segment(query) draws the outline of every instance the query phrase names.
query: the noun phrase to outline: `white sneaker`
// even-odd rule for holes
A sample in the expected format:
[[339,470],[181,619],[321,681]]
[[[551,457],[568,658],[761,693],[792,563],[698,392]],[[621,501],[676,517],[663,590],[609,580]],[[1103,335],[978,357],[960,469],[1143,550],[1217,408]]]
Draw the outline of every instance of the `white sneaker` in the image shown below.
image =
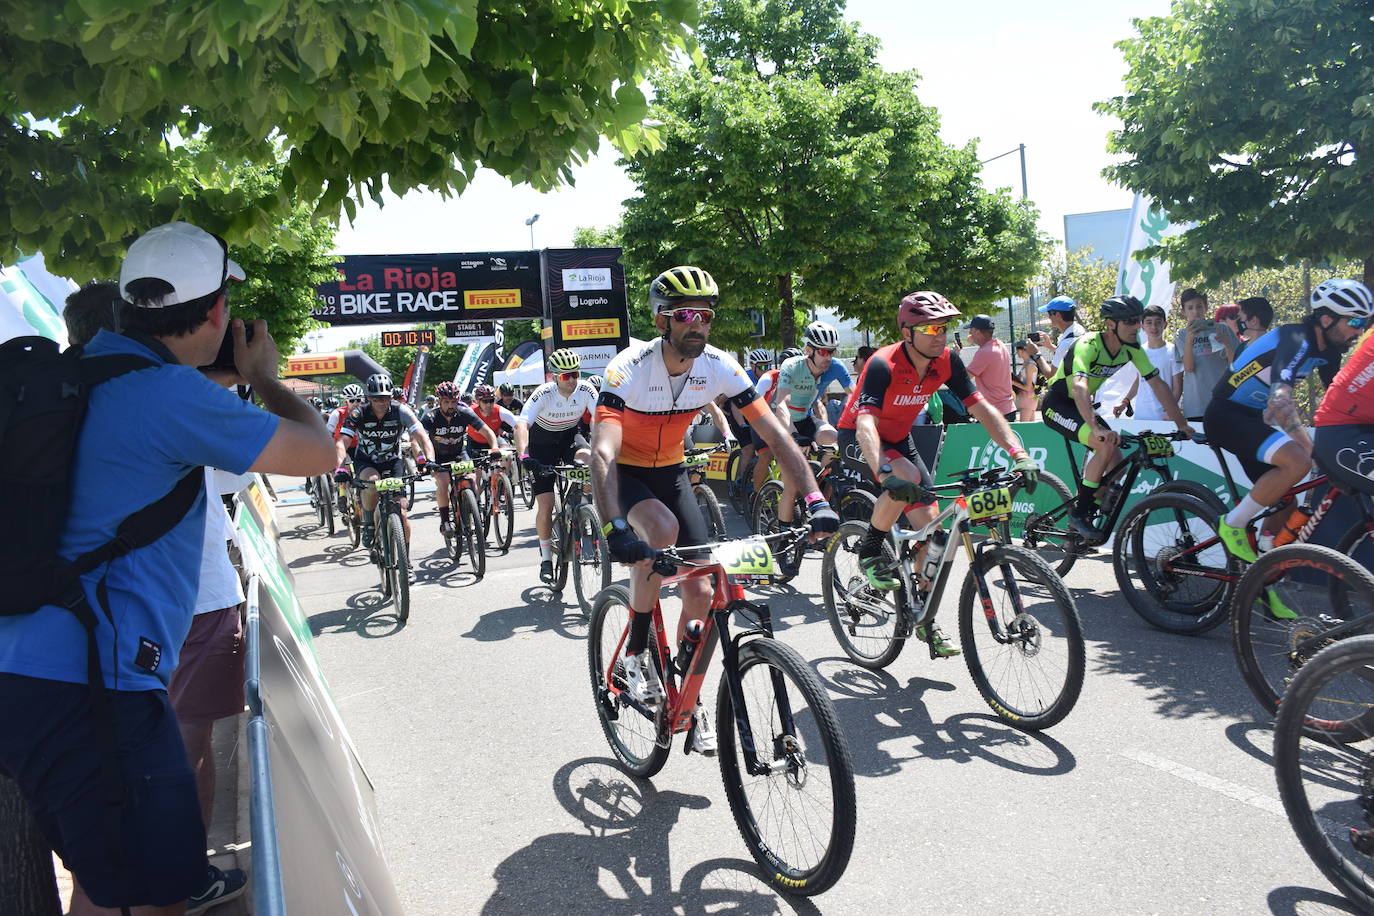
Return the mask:
[[658,675],[651,656],[650,650],[646,648],[636,655],[626,655],[624,659],[626,690],[633,699],[642,704],[651,706],[661,703],[665,698],[663,687]]
[[693,735],[693,751],[709,757],[717,755],[718,745],[716,733],[702,704],[698,701],[694,714],[695,724]]

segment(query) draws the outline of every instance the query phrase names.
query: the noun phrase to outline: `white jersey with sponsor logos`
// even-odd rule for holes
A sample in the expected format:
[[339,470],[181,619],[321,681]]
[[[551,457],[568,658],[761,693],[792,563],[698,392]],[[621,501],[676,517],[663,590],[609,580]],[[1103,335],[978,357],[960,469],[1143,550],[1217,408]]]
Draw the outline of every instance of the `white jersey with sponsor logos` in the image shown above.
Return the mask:
[[533,428],[537,428],[554,433],[564,433],[574,428],[595,409],[597,393],[588,381],[581,379],[570,395],[566,397],[560,393],[556,382],[546,382],[537,389],[526,402],[519,417]]

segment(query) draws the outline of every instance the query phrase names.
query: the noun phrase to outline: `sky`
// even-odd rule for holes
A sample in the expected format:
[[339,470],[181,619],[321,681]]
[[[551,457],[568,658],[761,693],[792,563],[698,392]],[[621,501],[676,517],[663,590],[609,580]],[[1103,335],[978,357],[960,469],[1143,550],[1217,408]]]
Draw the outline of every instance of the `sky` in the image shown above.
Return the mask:
[[[1048,0],[1036,4],[1017,0],[979,0],[968,5],[931,0],[849,0],[846,17],[883,41],[878,61],[889,70],[918,70],[917,94],[923,104],[939,109],[943,140],[959,146],[977,137],[984,160],[1025,144],[1029,195],[1041,211],[1041,230],[1062,241],[1064,214],[1130,207],[1131,193],[1108,184],[1099,174],[1110,161],[1104,145],[1113,121],[1093,112],[1092,103],[1120,93],[1126,66],[1114,43],[1134,34],[1130,19],[1168,14],[1168,0]],[[634,188],[616,164],[618,154],[606,143],[599,154],[575,169],[576,183],[544,195],[483,170],[461,196],[444,200],[434,193],[417,192],[361,208],[355,223],[343,222],[335,238],[338,254],[371,254],[478,251],[569,246],[578,226],[610,226],[618,220],[623,200],[634,195]],[[1020,158],[1014,154],[985,165],[985,185],[1021,190]],[[333,347],[342,330],[326,332],[322,344]],[[538,212],[539,220],[527,228],[524,221]]]

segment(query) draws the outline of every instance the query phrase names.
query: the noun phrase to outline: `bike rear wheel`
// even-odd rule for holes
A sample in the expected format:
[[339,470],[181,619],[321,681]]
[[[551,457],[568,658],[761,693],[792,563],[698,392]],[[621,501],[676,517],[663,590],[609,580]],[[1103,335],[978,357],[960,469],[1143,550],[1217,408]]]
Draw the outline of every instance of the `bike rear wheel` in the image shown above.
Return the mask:
[[461,490],[460,500],[461,512],[461,535],[466,553],[473,573],[478,579],[484,578],[486,558],[482,521],[476,498],[471,487],[466,487]]
[[531,473],[524,467],[523,463],[516,461],[516,488],[525,508],[529,509],[533,507],[535,500],[535,495],[533,490]]
[[[1232,641],[1238,665],[1249,689],[1266,711],[1273,716],[1293,677],[1322,649],[1336,640],[1322,639],[1322,633],[1354,619],[1374,614],[1374,576],[1342,553],[1314,544],[1289,544],[1262,554],[1237,584],[1232,619]],[[1363,630],[1374,628],[1374,615]]]
[[839,513],[842,521],[858,521],[866,523],[873,517],[873,513],[876,507],[877,497],[867,490],[856,486],[846,491],[840,500]]
[[[772,535],[781,531],[786,524],[801,524],[806,517],[804,504],[800,498],[796,498],[793,510],[793,517],[791,523],[783,523],[777,516],[778,506],[783,494],[782,481],[769,479],[760,489],[754,502],[753,529],[757,535]],[[774,583],[785,584],[798,574],[807,543],[806,539],[798,539],[796,543],[776,556]]]
[[626,635],[630,620],[629,593],[627,586],[616,584],[603,589],[593,601],[588,638],[588,657],[594,704],[604,734],[614,754],[626,771],[638,777],[650,777],[659,772],[667,761],[670,748],[659,746],[656,741],[657,730],[656,719],[609,689],[623,690],[626,685],[616,656],[623,653],[622,637]]
[[[858,565],[858,547],[869,527],[865,522],[846,521],[827,543],[822,557],[822,585],[825,608],[834,635],[848,657],[862,667],[875,670],[885,668],[899,656],[905,642],[903,619],[908,612],[898,606],[898,592],[884,591],[872,588]],[[884,555],[890,560],[893,556],[889,545],[884,545]]]
[[[717,704],[717,727],[721,773],[732,814],[748,849],[770,884],[787,894],[818,895],[831,887],[842,875],[852,854],[856,816],[853,764],[831,700],[814,672],[793,648],[762,636],[742,643],[737,656],[740,706],[736,708],[729,672],[722,675]],[[766,773],[749,774],[741,737],[746,728]]]
[[965,660],[979,693],[999,717],[1022,729],[1040,730],[1058,723],[1074,708],[1084,682],[1085,648],[1077,608],[1062,580],[1039,555],[1018,546],[1002,545],[981,551],[977,559],[979,571],[985,576],[991,605],[982,607],[973,575],[966,577],[960,596],[959,629]]
[[1217,538],[1218,517],[1204,502],[1180,493],[1165,492],[1148,496],[1129,511],[1121,522],[1113,549],[1113,567],[1119,587],[1133,609],[1149,624],[1172,633],[1193,634],[1205,632],[1225,621],[1235,583],[1242,570],[1241,561],[1233,558]]
[[444,486],[448,486],[448,504],[450,521],[446,532],[441,522],[441,533],[444,539],[446,554],[455,564],[461,562],[464,550],[462,530],[461,505],[461,490],[454,481],[454,476],[451,472],[447,477]]
[[502,473],[496,475],[494,479],[490,524],[493,528],[495,545],[502,551],[509,552],[513,536],[514,512],[514,494],[509,477]]
[[739,463],[742,452],[739,448],[732,450],[727,461],[726,476],[730,503],[739,517],[747,521],[751,520],[750,509],[751,498],[748,489],[751,478],[749,474],[751,467],[745,467],[745,476],[742,481],[739,477]]
[[1185,479],[1177,479],[1169,481],[1165,481],[1153,491],[1154,493],[1171,492],[1192,496],[1207,505],[1217,516],[1226,513],[1228,508],[1221,498],[1215,492],[1198,481]]
[[[1010,519],[999,526],[1003,543],[1015,543],[1037,553],[1062,577],[1066,575],[1086,549],[1083,539],[1068,526],[1067,516],[1072,511],[1074,496],[1063,481],[1054,474],[1041,470],[1035,493],[1026,493],[1024,484],[1020,479],[1010,487],[1013,511]],[[1019,539],[1013,539],[1013,532],[1017,528],[1022,532]]]
[[319,498],[324,510],[326,518],[325,525],[330,536],[335,535],[337,530],[335,507],[330,479],[327,475],[321,475],[318,479],[317,487],[320,494]]
[[708,484],[702,483],[692,486],[696,501],[707,523],[709,539],[713,541],[725,540],[726,535],[726,527],[721,508],[717,499]]
[[550,586],[553,591],[561,594],[567,584],[572,548],[572,535],[569,530],[563,506],[557,504],[553,517],[551,540],[553,551],[553,567],[554,579]]
[[410,607],[408,555],[405,539],[404,526],[398,511],[387,515],[387,571],[398,620],[404,622],[408,619]]
[[[1374,696],[1374,683],[1369,675],[1374,665],[1374,636],[1359,636],[1323,649],[1295,676],[1278,713],[1274,737],[1275,774],[1287,817],[1311,860],[1340,891],[1364,911],[1374,910],[1374,856],[1369,845],[1371,818],[1365,811],[1374,799]],[[1312,722],[1326,723],[1331,729],[1321,737],[1313,734]]]
[[578,508],[572,542],[573,561],[572,566],[573,583],[580,608],[584,617],[589,617],[592,609],[592,603],[599,592],[611,583],[611,562],[599,516],[593,507],[584,504]]

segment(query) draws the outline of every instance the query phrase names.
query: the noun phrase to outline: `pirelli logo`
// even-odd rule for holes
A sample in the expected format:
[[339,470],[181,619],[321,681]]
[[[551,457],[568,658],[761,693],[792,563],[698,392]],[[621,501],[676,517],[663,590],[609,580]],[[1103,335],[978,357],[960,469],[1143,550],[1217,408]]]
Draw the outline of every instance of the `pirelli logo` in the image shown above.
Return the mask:
[[1244,382],[1262,370],[1257,362],[1250,362],[1246,367],[1230,376],[1228,383],[1233,387],[1238,387]]
[[304,356],[288,356],[287,365],[283,374],[287,377],[295,377],[343,373],[345,369],[344,356],[340,354],[323,354]]
[[521,304],[520,289],[497,289],[491,290],[464,291],[464,307],[468,309],[490,309],[519,308]]
[[578,340],[604,338],[616,338],[620,336],[621,323],[619,318],[602,318],[598,319],[583,319],[566,321],[562,321],[562,339],[567,340]]

